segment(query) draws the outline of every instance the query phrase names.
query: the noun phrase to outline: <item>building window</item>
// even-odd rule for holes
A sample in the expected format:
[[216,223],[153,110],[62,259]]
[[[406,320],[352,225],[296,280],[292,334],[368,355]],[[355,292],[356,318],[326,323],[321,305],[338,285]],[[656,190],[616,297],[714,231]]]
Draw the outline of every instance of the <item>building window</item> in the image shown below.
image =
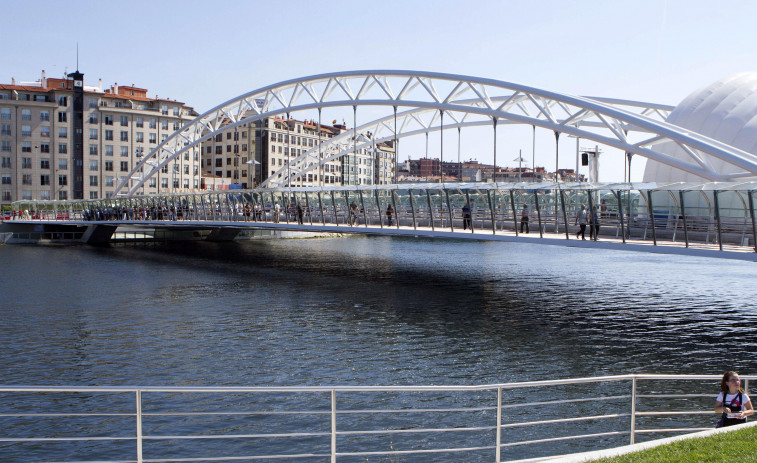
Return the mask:
[[141,143],[145,142],[144,141],[144,133],[142,132],[136,132],[136,142]]
[[89,185],[92,186],[98,186],[98,177],[95,175],[90,175],[89,178]]
[[161,112],[163,115],[167,115],[168,113],[168,106],[166,105],[161,105]]
[[128,116],[124,115],[121,115],[120,118],[120,124],[123,128],[124,127],[128,126]]
[[137,117],[135,123],[136,127],[141,128],[143,127],[144,123],[144,119],[141,117]]
[[223,160],[219,158],[215,160],[215,167],[222,167],[223,165]]
[[58,146],[58,153],[61,154],[66,154],[67,152],[67,144],[65,143],[59,143]]
[[43,137],[49,138],[50,136],[50,127],[48,126],[44,126],[40,127],[40,136]]
[[90,165],[89,167],[90,171],[98,171],[98,161],[96,160],[90,160]]
[[58,115],[58,122],[64,123],[67,122],[67,112],[59,112]]
[[168,130],[168,122],[167,120],[163,120],[162,122],[161,120],[161,128],[164,130]]
[[5,152],[11,152],[12,146],[10,141],[3,140],[0,144],[0,151]]
[[2,192],[2,201],[7,202],[13,201],[12,200],[12,192],[7,190],[6,190]]
[[113,161],[105,161],[104,164],[104,170],[107,171],[113,171]]
[[40,152],[43,153],[49,153],[50,151],[50,147],[49,143],[41,143],[40,146]]
[[31,126],[27,125],[23,125],[21,128],[21,135],[25,137],[30,137],[31,135]]
[[30,174],[25,174],[23,175],[22,176],[22,185],[31,185],[32,183],[32,175]]
[[149,136],[149,143],[153,144],[157,143],[156,133],[150,133]]
[[180,122],[174,122],[173,125],[173,130],[176,131],[180,128],[179,123]]
[[105,156],[113,156],[113,146],[111,145],[105,145]]
[[0,135],[7,136],[11,136],[11,125],[9,124],[2,124],[1,128]]
[[155,129],[156,127],[156,119],[154,118],[150,118],[149,121],[149,128],[151,129]]
[[90,144],[89,147],[89,154],[92,155],[97,155],[98,153],[98,145],[96,144]]
[[61,170],[67,170],[67,159],[59,159],[59,164],[58,169]]
[[91,128],[89,132],[89,139],[92,140],[97,140],[98,136],[98,129]]
[[157,184],[157,182],[156,178],[152,177],[149,179],[148,186],[151,188],[155,188]]
[[45,170],[50,169],[50,163],[49,158],[44,158],[40,159],[40,169],[44,169]]
[[40,121],[49,121],[50,119],[50,112],[45,110],[41,110],[43,111],[40,111]]
[[59,127],[58,130],[58,137],[61,138],[67,138],[67,127]]
[[105,115],[104,116],[104,124],[107,125],[113,125],[113,116],[108,114],[107,114]]
[[21,115],[21,119],[24,121],[31,121],[31,110],[29,109],[22,109]]
[[110,141],[114,140],[113,139],[113,130],[106,129],[105,132],[105,140]]
[[121,161],[120,166],[120,171],[123,172],[127,172],[129,171],[128,166],[128,161]]
[[88,122],[91,124],[97,124],[98,122],[98,116],[96,112],[92,112],[89,116]]
[[11,158],[9,157],[2,157],[0,167],[8,169],[12,167],[11,162]]
[[31,158],[27,157],[22,157],[22,168],[24,169],[28,169],[32,168],[32,162]]
[[88,107],[91,108],[97,108],[98,104],[98,99],[96,98],[91,97],[89,98],[88,99]]
[[0,108],[0,119],[5,120],[10,120],[11,118],[11,109],[9,108]]
[[129,155],[128,150],[128,146],[121,146],[120,149],[120,156],[123,157],[128,157]]
[[42,174],[41,176],[40,174],[40,185],[45,186],[50,185],[50,176],[46,174]]
[[3,174],[2,177],[2,184],[4,185],[8,185],[12,184],[12,178],[10,174]]
[[22,142],[22,147],[21,151],[27,153],[31,153],[31,142]]
[[63,190],[58,192],[58,199],[61,200],[67,200],[67,191]]
[[65,174],[59,174],[58,177],[58,185],[61,186],[66,186],[67,184],[67,175]]
[[90,199],[98,199],[99,196],[97,191],[90,191]]
[[167,188],[168,186],[168,179],[166,178],[162,178],[161,181],[161,187],[163,188]]
[[120,134],[120,141],[125,142],[129,141],[128,140],[128,131],[121,131]]
[[105,186],[108,187],[113,187],[114,185],[114,177],[112,176],[105,176]]

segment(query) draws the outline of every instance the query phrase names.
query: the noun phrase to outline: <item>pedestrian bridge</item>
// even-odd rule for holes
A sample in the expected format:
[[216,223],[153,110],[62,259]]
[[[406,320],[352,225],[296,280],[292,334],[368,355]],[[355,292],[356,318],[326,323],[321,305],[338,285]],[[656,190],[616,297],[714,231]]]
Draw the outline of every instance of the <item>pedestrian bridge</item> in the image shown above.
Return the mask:
[[[402,184],[377,186],[309,187],[219,191],[189,194],[174,194],[76,201],[21,201],[13,203],[14,213],[6,214],[2,229],[8,242],[41,242],[76,241],[94,244],[116,241],[205,239],[219,241],[229,241],[262,230],[486,240],[701,256],[757,261],[757,230],[755,218],[754,193],[757,182],[742,183],[610,184],[562,183],[455,183]],[[587,211],[584,238],[580,237],[583,209]]]

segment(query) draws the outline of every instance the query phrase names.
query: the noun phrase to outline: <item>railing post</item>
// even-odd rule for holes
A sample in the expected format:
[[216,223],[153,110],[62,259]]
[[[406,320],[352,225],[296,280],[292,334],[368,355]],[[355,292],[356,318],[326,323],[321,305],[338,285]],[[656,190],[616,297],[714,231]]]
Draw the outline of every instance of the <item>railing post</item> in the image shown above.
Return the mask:
[[331,391],[331,462],[336,463],[336,392],[333,388]]
[[538,194],[537,190],[534,190],[535,207],[536,209],[539,228],[540,239],[541,238],[543,238],[543,233],[541,216],[539,202]]
[[647,193],[647,202],[652,228],[653,245],[657,246],[656,229],[654,217],[654,209],[652,200],[652,196],[653,190],[649,190]]
[[753,245],[754,243],[755,252],[757,252],[757,225],[755,219],[755,210],[753,196],[753,191],[749,190],[748,193],[749,206],[752,225]]
[[626,237],[624,221],[624,211],[622,205],[622,194],[621,189],[613,192],[617,198],[618,210],[618,215],[620,220],[621,230],[622,241],[625,245],[626,241]]
[[427,202],[429,207],[429,216],[430,226],[433,232],[434,231],[435,231],[434,223],[433,206],[432,201],[430,197],[430,193],[428,188],[425,189],[425,190],[427,198]]
[[447,189],[446,188],[443,190],[445,194],[448,211],[448,213],[450,224],[450,229],[453,233],[454,232],[453,219],[452,211],[449,197],[449,193]]
[[325,220],[325,210],[322,199],[322,191],[318,191],[318,196],[319,210],[321,218],[321,222],[324,227],[326,223]]
[[715,211],[715,216],[717,228],[717,235],[718,239],[719,249],[721,252],[723,249],[722,231],[719,205],[718,194],[718,190],[713,190],[714,205]]
[[494,209],[492,200],[491,195],[491,190],[487,190],[487,198],[489,206],[492,228],[492,234],[496,234],[496,221]]
[[514,229],[516,237],[519,236],[518,225],[517,215],[517,211],[514,200],[514,193],[512,189],[510,189],[509,193],[510,197],[514,223]]
[[683,221],[685,244],[686,248],[690,247],[689,246],[688,230],[687,223],[685,207],[684,198],[684,191],[679,189],[680,208]]
[[137,455],[137,463],[143,463],[143,445],[142,437],[143,439],[142,428],[142,395],[140,390],[136,390],[136,433]]
[[557,191],[559,192],[562,211],[563,213],[564,222],[565,226],[565,234],[566,240],[569,240],[569,235],[568,224],[567,213],[565,205],[564,193],[562,189],[558,189]]
[[390,193],[394,212],[396,228],[398,229],[400,228],[400,224],[399,222],[400,218],[399,213],[399,209],[397,208],[395,196],[395,190],[391,190]]
[[414,204],[413,197],[413,193],[411,189],[408,189],[409,198],[410,202],[412,216],[413,228],[417,229],[416,221],[416,217]]
[[635,444],[635,425],[636,425],[635,421],[636,415],[635,417],[636,411],[636,390],[637,384],[636,382],[637,380],[635,376],[632,378],[631,411],[630,438],[630,444]]
[[496,432],[495,463],[500,463],[501,459],[501,435],[502,413],[502,388],[498,386],[497,391],[497,423]]

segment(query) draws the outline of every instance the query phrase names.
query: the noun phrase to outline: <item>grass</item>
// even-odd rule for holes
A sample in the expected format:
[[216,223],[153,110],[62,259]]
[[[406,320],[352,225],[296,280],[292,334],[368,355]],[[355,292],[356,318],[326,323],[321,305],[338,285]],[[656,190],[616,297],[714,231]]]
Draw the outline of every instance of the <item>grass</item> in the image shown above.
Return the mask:
[[726,433],[721,433],[706,437],[684,440],[661,446],[611,458],[605,458],[593,461],[603,463],[627,463],[692,462],[757,462],[757,427],[753,426],[745,429]]

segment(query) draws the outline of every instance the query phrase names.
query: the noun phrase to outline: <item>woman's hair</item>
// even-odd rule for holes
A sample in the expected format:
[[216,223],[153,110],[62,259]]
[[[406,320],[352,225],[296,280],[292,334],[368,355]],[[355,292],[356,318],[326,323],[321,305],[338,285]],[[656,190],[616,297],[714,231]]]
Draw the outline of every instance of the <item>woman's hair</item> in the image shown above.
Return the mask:
[[[721,386],[720,384],[721,392],[728,393],[730,390],[728,385],[730,378],[734,376],[738,376],[738,373],[734,371],[726,371],[721,380]],[[743,393],[745,391],[740,387],[739,386],[739,391]],[[725,396],[724,399],[725,401]]]

